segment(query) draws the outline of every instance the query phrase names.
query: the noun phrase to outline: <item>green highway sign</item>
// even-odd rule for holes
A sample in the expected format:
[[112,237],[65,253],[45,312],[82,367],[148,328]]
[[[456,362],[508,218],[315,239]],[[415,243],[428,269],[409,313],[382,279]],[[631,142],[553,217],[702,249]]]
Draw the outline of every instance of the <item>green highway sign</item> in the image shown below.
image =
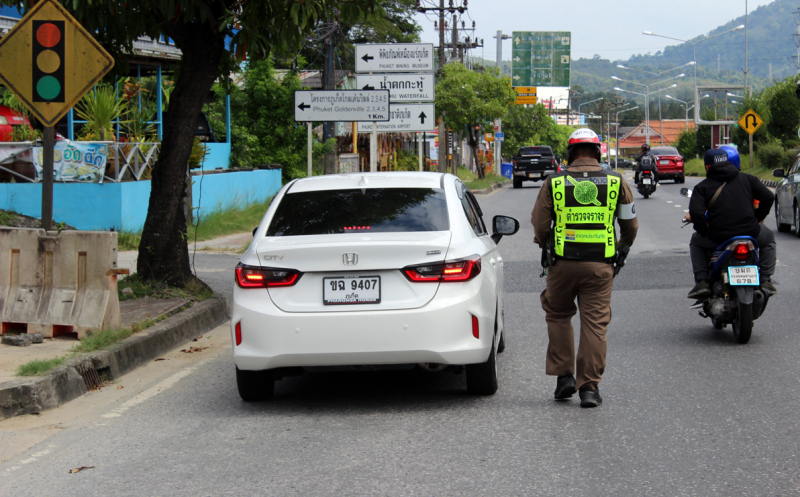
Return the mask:
[[571,32],[515,31],[512,35],[512,86],[570,87],[571,37]]

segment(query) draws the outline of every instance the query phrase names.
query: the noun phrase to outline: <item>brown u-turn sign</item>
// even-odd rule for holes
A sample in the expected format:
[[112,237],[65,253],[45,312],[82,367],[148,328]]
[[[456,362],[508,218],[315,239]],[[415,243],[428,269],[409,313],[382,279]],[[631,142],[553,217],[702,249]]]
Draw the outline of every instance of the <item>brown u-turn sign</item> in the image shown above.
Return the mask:
[[738,122],[739,126],[744,130],[752,136],[764,123],[763,119],[756,113],[751,109],[750,109],[742,115]]

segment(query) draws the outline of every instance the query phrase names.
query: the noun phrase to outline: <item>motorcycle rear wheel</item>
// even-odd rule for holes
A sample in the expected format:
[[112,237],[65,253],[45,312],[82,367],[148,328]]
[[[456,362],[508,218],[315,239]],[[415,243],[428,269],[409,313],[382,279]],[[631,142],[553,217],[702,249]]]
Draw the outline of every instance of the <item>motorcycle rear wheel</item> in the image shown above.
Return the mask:
[[737,343],[744,344],[748,343],[751,337],[753,324],[753,319],[752,304],[743,304],[739,303],[737,317],[733,323],[733,332],[736,339]]

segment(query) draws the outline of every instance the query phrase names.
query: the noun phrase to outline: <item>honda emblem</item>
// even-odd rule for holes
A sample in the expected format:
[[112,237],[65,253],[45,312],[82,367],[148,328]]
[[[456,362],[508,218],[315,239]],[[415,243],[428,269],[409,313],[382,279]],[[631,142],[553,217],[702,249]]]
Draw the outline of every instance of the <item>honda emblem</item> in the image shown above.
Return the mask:
[[344,254],[343,255],[343,264],[347,266],[353,266],[357,264],[358,262],[358,254],[356,253],[346,253]]

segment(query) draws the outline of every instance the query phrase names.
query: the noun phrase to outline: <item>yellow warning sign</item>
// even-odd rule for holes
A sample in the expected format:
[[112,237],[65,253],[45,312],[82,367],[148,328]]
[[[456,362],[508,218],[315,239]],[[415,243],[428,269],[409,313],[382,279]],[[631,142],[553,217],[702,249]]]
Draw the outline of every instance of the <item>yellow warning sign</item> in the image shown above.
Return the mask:
[[518,95],[515,104],[519,105],[524,104],[536,104],[538,100],[536,95]]
[[514,89],[518,94],[531,95],[537,95],[537,87],[523,86],[519,86],[521,87],[514,87]]
[[16,95],[40,122],[47,126],[53,126],[114,66],[114,60],[72,16],[56,0],[41,0],[30,10],[0,42],[0,81]]
[[738,122],[739,126],[752,136],[764,123],[763,119],[756,113],[751,109],[750,109],[742,115]]
[[494,134],[492,133],[485,133],[485,141],[488,142],[493,142],[494,140]]

